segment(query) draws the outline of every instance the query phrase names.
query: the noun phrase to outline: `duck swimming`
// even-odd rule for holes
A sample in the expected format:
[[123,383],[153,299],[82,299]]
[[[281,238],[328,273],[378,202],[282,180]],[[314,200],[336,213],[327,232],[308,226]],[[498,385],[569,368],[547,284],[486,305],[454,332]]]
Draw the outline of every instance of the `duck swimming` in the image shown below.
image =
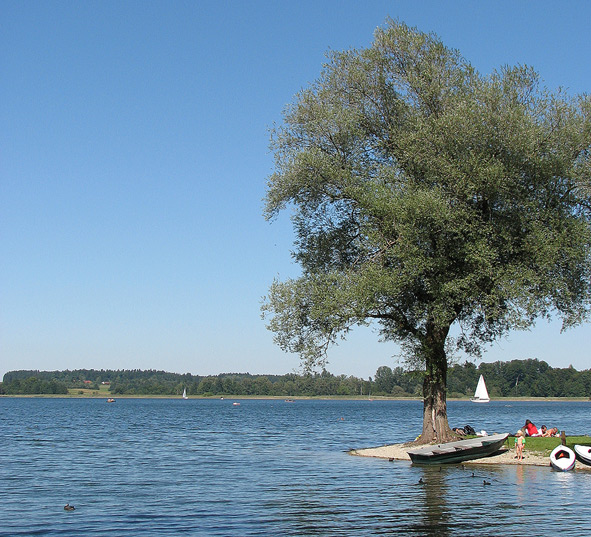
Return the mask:
[[68,503],[66,503],[65,507],[64,505],[64,510],[67,511],[72,511],[76,508]]

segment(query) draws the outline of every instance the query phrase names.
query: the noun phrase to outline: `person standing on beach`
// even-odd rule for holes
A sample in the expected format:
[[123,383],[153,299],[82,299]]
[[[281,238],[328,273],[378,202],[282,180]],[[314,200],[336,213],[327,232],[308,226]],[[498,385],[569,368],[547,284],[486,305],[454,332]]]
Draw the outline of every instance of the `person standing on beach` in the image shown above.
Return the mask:
[[523,453],[525,442],[525,440],[523,432],[520,429],[516,434],[515,442],[518,462],[521,462],[523,458]]

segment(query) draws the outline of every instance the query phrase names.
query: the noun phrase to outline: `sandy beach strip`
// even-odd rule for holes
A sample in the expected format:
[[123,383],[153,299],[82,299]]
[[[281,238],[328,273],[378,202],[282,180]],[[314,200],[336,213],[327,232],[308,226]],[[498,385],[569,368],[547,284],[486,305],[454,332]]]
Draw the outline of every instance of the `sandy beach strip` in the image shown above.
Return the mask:
[[[522,461],[517,461],[515,449],[504,449],[496,454],[486,457],[463,462],[464,465],[480,464],[509,465],[550,466],[549,457],[536,452],[524,452]],[[347,452],[351,455],[392,460],[402,460],[411,461],[407,451],[419,446],[408,444],[395,444],[369,448],[354,449]],[[577,460],[575,468],[590,471],[591,467],[581,463]]]

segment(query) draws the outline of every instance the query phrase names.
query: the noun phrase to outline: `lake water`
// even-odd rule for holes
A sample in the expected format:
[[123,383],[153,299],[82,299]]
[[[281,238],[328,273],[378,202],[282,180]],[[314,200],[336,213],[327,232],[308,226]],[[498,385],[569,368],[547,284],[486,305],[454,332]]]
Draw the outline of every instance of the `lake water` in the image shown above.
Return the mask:
[[[587,536],[591,525],[591,471],[554,472],[548,467],[488,466],[467,469],[457,466],[438,468],[414,467],[403,461],[387,461],[346,455],[345,450],[410,440],[421,430],[421,401],[294,401],[243,400],[238,407],[229,400],[118,399],[116,403],[87,399],[0,398],[0,536],[45,535],[123,536],[133,535],[274,536],[446,535],[493,536],[521,533],[536,535]],[[485,405],[450,401],[448,407],[450,426],[469,425],[492,432],[514,432],[528,418],[538,425],[558,426],[569,434],[591,432],[591,403],[492,402]],[[66,501],[77,507],[72,513],[63,511]]]

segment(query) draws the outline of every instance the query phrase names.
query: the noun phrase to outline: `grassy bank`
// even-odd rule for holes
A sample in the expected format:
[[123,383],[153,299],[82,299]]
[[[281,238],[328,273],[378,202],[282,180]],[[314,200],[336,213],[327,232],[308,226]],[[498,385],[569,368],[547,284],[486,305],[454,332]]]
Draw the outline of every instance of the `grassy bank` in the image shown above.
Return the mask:
[[[546,438],[540,437],[526,437],[525,447],[525,451],[538,453],[543,456],[549,456],[552,450],[557,446],[561,444],[561,438],[555,437]],[[591,436],[566,436],[566,445],[573,450],[574,444],[591,445]],[[515,436],[510,436],[506,442],[506,447],[510,448],[514,448],[515,444]]]

